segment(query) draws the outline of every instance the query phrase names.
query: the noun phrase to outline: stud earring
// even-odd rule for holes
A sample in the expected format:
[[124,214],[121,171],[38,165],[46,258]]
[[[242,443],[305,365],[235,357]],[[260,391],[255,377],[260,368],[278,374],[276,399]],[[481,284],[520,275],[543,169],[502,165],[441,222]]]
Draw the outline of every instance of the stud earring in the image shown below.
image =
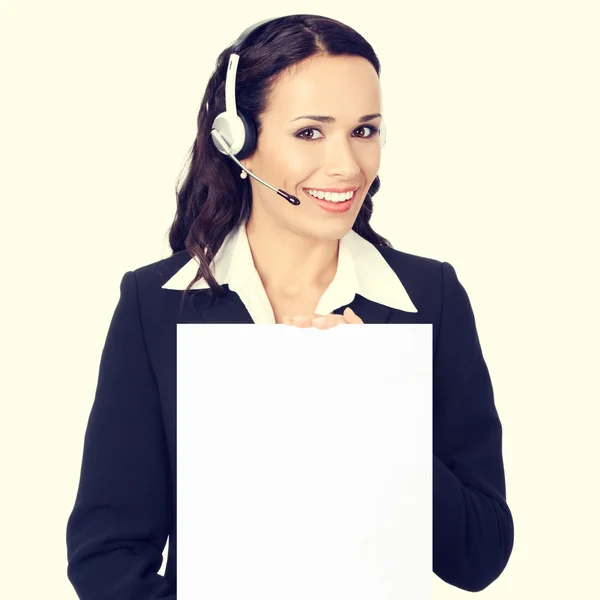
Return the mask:
[[242,170],[240,174],[240,176],[242,179],[246,179],[248,175],[246,171]]

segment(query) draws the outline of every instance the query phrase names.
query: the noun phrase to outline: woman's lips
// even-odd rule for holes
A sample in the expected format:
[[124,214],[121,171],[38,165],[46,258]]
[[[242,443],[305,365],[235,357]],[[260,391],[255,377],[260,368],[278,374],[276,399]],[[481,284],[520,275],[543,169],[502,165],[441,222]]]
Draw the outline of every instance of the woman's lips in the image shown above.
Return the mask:
[[357,196],[358,190],[355,191],[351,198],[342,202],[338,202],[328,201],[324,199],[320,199],[316,198],[303,189],[304,193],[319,206],[319,207],[328,212],[337,213],[342,213],[348,211],[351,207],[353,203]]

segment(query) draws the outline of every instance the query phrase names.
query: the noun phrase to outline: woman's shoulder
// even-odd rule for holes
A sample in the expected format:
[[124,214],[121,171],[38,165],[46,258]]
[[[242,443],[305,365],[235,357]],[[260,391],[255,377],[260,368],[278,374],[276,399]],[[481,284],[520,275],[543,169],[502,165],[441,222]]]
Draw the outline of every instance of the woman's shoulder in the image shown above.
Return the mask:
[[414,254],[387,246],[376,246],[380,251],[386,260],[394,262],[396,264],[402,264],[419,269],[440,269],[443,261],[433,258]]
[[149,264],[141,266],[133,270],[137,280],[138,286],[145,288],[149,287],[159,289],[181,269],[185,265],[193,258],[187,250],[183,250],[168,257]]
[[393,248],[385,246],[376,246],[379,251],[388,264],[396,273],[401,278],[415,279],[424,283],[424,280],[437,280],[441,275],[444,262],[440,260],[403,251]]
[[438,315],[442,302],[444,283],[444,266],[452,268],[444,261],[399,250],[385,246],[376,246],[380,253],[389,266],[395,273],[413,302],[421,314],[432,315]]

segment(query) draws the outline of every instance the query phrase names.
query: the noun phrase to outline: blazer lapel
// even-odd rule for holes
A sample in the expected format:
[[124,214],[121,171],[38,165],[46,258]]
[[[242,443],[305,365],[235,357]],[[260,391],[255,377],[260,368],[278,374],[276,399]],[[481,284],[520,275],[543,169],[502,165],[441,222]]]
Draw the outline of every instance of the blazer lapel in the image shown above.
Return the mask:
[[177,319],[177,323],[245,324],[253,324],[254,322],[245,306],[238,295],[230,290],[226,284],[222,286],[226,292],[223,297],[216,297],[212,298],[210,294],[206,293],[191,293],[191,297],[187,298]]
[[[356,294],[352,302],[348,306],[362,319],[365,324],[383,324],[388,322],[392,313],[392,309],[391,308],[369,300],[358,294]],[[347,306],[344,306],[334,310],[334,314],[342,314]]]

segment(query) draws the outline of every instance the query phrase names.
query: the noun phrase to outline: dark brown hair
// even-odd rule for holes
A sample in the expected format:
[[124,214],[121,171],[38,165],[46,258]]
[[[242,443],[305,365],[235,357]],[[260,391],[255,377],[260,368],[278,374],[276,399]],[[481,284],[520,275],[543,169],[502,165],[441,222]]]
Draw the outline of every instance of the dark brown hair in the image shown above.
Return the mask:
[[[174,254],[186,250],[200,262],[197,274],[184,291],[183,298],[197,280],[205,278],[213,295],[221,295],[225,292],[215,279],[210,269],[210,265],[227,235],[249,218],[252,206],[250,180],[239,178],[239,167],[214,147],[210,132],[215,117],[225,110],[225,83],[229,57],[232,51],[231,45],[218,56],[215,70],[209,80],[197,118],[197,136],[189,153],[187,174],[177,193],[177,206],[175,218],[169,231],[169,242]],[[252,36],[252,42],[241,48],[236,81],[236,103],[241,110],[256,123],[258,135],[261,131],[260,117],[267,108],[269,94],[277,80],[277,76],[297,63],[318,55],[340,56],[345,55],[365,57],[380,76],[380,63],[371,45],[358,33],[350,27],[330,18],[313,15],[292,15],[276,19],[265,25]],[[372,183],[353,226],[353,230],[374,245],[391,247],[390,242],[375,232],[369,224],[373,209],[372,198],[379,189],[380,183],[378,175]]]

